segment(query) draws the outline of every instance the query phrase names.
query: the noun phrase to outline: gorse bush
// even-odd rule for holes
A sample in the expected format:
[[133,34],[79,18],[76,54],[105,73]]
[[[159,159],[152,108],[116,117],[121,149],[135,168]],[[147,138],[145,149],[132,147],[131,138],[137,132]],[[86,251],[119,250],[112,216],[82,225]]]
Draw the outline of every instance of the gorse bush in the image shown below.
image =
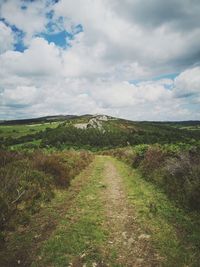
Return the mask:
[[119,147],[124,147],[128,144],[132,145],[145,144],[153,144],[157,143],[164,144],[180,142],[180,141],[189,143],[193,141],[196,142],[199,140],[200,132],[195,132],[177,129],[171,127],[163,126],[159,126],[159,128],[153,125],[146,125],[140,124],[137,129],[133,128],[129,128],[124,125],[123,126],[119,124],[113,128],[108,126],[103,129],[94,128],[84,129],[79,129],[71,125],[60,124],[59,127],[52,129],[48,129],[41,134],[40,132],[40,138],[42,139],[41,146],[53,146],[61,149],[63,145],[72,145],[80,147],[82,146],[86,146],[94,148],[102,148],[106,147],[110,148]]
[[[139,122],[134,122],[118,119],[105,122],[102,124],[102,128],[98,128],[78,129],[72,125],[78,121],[60,123],[57,127],[51,128],[45,127],[39,131],[33,128],[21,135],[12,134],[12,135],[1,134],[0,139],[0,147],[4,147],[22,144],[24,144],[23,148],[29,148],[48,147],[65,148],[66,146],[85,147],[92,149],[110,148],[119,147],[124,147],[128,145],[149,144],[153,144],[157,143],[162,144],[172,144],[177,142],[181,142],[189,144],[195,144],[199,143],[200,135],[200,130],[190,130],[178,127],[177,124],[174,128],[172,123]],[[82,122],[85,123],[89,121],[85,118]]]
[[200,158],[198,154],[195,161],[193,161],[190,153],[180,153],[177,158],[171,158],[166,161],[165,165],[162,170],[163,181],[163,185],[168,195],[172,198],[177,200],[185,206],[186,206],[193,210],[200,210]]
[[150,146],[145,153],[141,163],[140,164],[140,168],[145,176],[149,176],[153,172],[161,167],[167,158],[168,156],[166,151],[163,150],[161,146]]
[[45,173],[40,172],[33,168],[29,159],[25,158],[11,162],[0,168],[0,194],[1,220],[0,224],[2,229],[5,225],[8,226],[13,227],[17,221],[24,220],[27,216],[27,210],[30,214],[35,211],[39,208],[39,202],[43,200],[47,200],[52,197],[53,192],[51,186],[50,177],[46,176]]
[[178,145],[141,145],[131,148],[117,149],[108,151],[103,153],[110,154],[128,163],[133,167],[137,167],[145,179],[154,183],[163,189],[169,197],[184,207],[191,210],[200,210],[200,150],[196,147],[189,147],[182,144]]
[[50,201],[53,196],[55,188],[66,188],[69,186],[71,179],[90,163],[92,159],[92,154],[85,152],[78,152],[72,151],[50,154],[46,154],[41,151],[19,153],[7,151],[0,151],[0,230],[14,227],[20,223],[26,223],[28,220],[31,214],[39,210],[42,202]]
[[70,179],[70,174],[69,167],[68,165],[63,163],[62,159],[63,158],[58,155],[54,154],[50,155],[45,155],[41,153],[36,153],[34,160],[33,166],[40,171],[41,171],[53,177],[54,177],[53,182],[56,186],[59,186],[64,187],[69,185]]

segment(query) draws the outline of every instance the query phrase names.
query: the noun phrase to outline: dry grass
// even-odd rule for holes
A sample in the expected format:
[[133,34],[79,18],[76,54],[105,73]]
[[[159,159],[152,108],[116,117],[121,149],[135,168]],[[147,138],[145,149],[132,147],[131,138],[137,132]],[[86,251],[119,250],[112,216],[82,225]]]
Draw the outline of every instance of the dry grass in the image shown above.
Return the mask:
[[132,148],[118,149],[105,152],[121,160],[139,169],[145,179],[154,183],[163,189],[169,197],[185,208],[191,210],[200,210],[200,201],[199,203],[200,195],[200,154],[198,148],[181,149],[177,146],[145,145],[140,145]]
[[[3,231],[7,229],[13,230],[20,224],[27,224],[31,215],[39,210],[42,203],[51,200],[54,194],[54,189],[57,188],[65,189],[70,185],[70,181],[84,168],[92,161],[92,155],[86,152],[79,152],[71,151],[48,154],[41,151],[29,152],[22,152],[0,151],[0,226],[0,230]],[[3,233],[0,238],[3,239]]]

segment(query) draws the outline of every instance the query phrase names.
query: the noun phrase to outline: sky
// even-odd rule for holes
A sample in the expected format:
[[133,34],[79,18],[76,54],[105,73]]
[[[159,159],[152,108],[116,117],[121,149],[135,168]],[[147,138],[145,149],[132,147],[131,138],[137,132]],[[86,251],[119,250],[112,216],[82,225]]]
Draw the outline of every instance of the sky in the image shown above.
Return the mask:
[[122,0],[0,0],[0,120],[7,119],[18,119],[60,114],[104,114],[134,120],[200,120],[200,0]]

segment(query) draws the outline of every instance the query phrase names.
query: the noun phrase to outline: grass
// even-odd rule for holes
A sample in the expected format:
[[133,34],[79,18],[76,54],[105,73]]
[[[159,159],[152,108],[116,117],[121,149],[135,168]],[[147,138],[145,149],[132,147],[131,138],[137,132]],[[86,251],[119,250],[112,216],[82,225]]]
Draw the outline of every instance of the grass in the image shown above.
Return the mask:
[[0,153],[0,230],[7,237],[7,230],[11,228],[15,230],[18,225],[28,223],[28,220],[34,213],[39,211],[41,203],[50,201],[53,197],[53,190],[62,188],[66,189],[69,187],[71,180],[87,166],[93,159],[93,155],[84,151],[77,152],[73,151],[67,151],[50,153],[39,150],[31,152],[27,152],[23,151],[21,152],[1,150]]
[[34,254],[36,248],[36,244],[39,238],[41,241],[44,237],[45,233],[50,233],[51,228],[56,224],[56,221],[60,219],[62,214],[60,207],[65,203],[67,198],[69,194],[67,190],[55,190],[55,196],[53,200],[49,203],[43,203],[42,207],[41,212],[34,215],[31,220],[28,226],[22,226],[18,227],[17,231],[13,232],[10,232],[9,236],[7,240],[6,250],[2,250],[0,253],[0,266],[15,266],[18,261],[24,266],[30,266],[32,254]]
[[84,187],[77,197],[72,208],[66,213],[65,218],[61,220],[59,226],[52,236],[45,242],[40,254],[38,257],[39,260],[32,264],[32,266],[68,266],[70,263],[77,264],[76,266],[82,266],[84,263],[91,267],[93,263],[101,263],[102,255],[104,248],[104,244],[108,235],[108,228],[107,230],[102,226],[104,219],[104,208],[100,199],[99,194],[102,189],[100,181],[101,182],[105,159],[98,156],[93,164],[92,163],[93,170],[88,182]]
[[199,266],[200,258],[199,259],[200,236],[200,220],[199,215],[195,214],[191,215],[176,207],[167,199],[166,195],[153,185],[145,181],[138,172],[125,164],[115,159],[112,160],[117,166],[120,173],[124,181],[130,203],[133,205],[137,216],[137,220],[140,224],[151,236],[154,246],[164,260],[164,266],[176,267],[187,266]]
[[8,267],[11,266],[16,266],[18,261],[20,261],[20,266],[31,266],[31,262],[35,259],[36,251],[40,249],[43,241],[49,238],[49,237],[53,231],[63,218],[68,210],[71,206],[74,200],[87,182],[92,166],[87,167],[81,174],[77,176],[71,181],[71,185],[69,189],[54,189],[54,198],[50,202],[46,203],[45,202],[41,203],[41,207],[39,212],[33,215],[30,219],[29,223],[24,225],[19,225],[15,231],[10,231],[6,237],[6,241],[5,246],[0,247],[0,266]]
[[[128,199],[133,207],[135,220],[144,233],[149,234],[151,243],[161,257],[162,266],[171,267],[176,267],[189,266],[198,267],[200,260],[199,255],[200,239],[199,214],[189,214],[178,208],[170,201],[167,198],[165,194],[152,184],[144,180],[138,172],[130,167],[114,158],[108,157],[97,156],[92,164],[72,181],[69,190],[56,190],[54,199],[49,203],[45,203],[41,211],[33,216],[29,225],[24,227],[19,227],[15,233],[10,233],[7,252],[3,254],[0,253],[0,266],[15,266],[17,261],[20,260],[20,266],[27,266],[37,267],[50,266],[76,266],[96,266],[94,265],[103,266],[108,265],[113,267],[122,266],[117,263],[117,248],[109,247],[110,234],[105,213],[104,201],[102,198],[102,193],[105,187],[102,183],[106,160],[111,160],[116,167],[123,180]],[[3,257],[10,260],[8,265],[2,264]]]
[[9,137],[16,138],[30,134],[37,133],[37,132],[45,130],[47,128],[55,128],[61,123],[59,122],[54,122],[50,123],[45,123],[35,124],[17,125],[0,125],[0,137]]
[[30,147],[31,148],[32,146],[37,147],[39,147],[41,142],[41,139],[37,139],[39,140],[36,140],[28,142],[18,144],[10,146],[10,150],[15,150],[26,149]]

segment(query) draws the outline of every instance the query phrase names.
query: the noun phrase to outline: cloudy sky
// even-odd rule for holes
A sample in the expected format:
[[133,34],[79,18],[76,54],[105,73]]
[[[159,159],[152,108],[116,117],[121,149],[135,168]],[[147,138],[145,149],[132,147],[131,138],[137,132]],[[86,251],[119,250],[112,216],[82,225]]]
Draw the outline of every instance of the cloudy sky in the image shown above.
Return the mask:
[[200,0],[194,0],[70,0],[0,0],[0,119],[28,118],[46,115],[69,114],[101,113],[136,120],[177,120],[200,119]]

